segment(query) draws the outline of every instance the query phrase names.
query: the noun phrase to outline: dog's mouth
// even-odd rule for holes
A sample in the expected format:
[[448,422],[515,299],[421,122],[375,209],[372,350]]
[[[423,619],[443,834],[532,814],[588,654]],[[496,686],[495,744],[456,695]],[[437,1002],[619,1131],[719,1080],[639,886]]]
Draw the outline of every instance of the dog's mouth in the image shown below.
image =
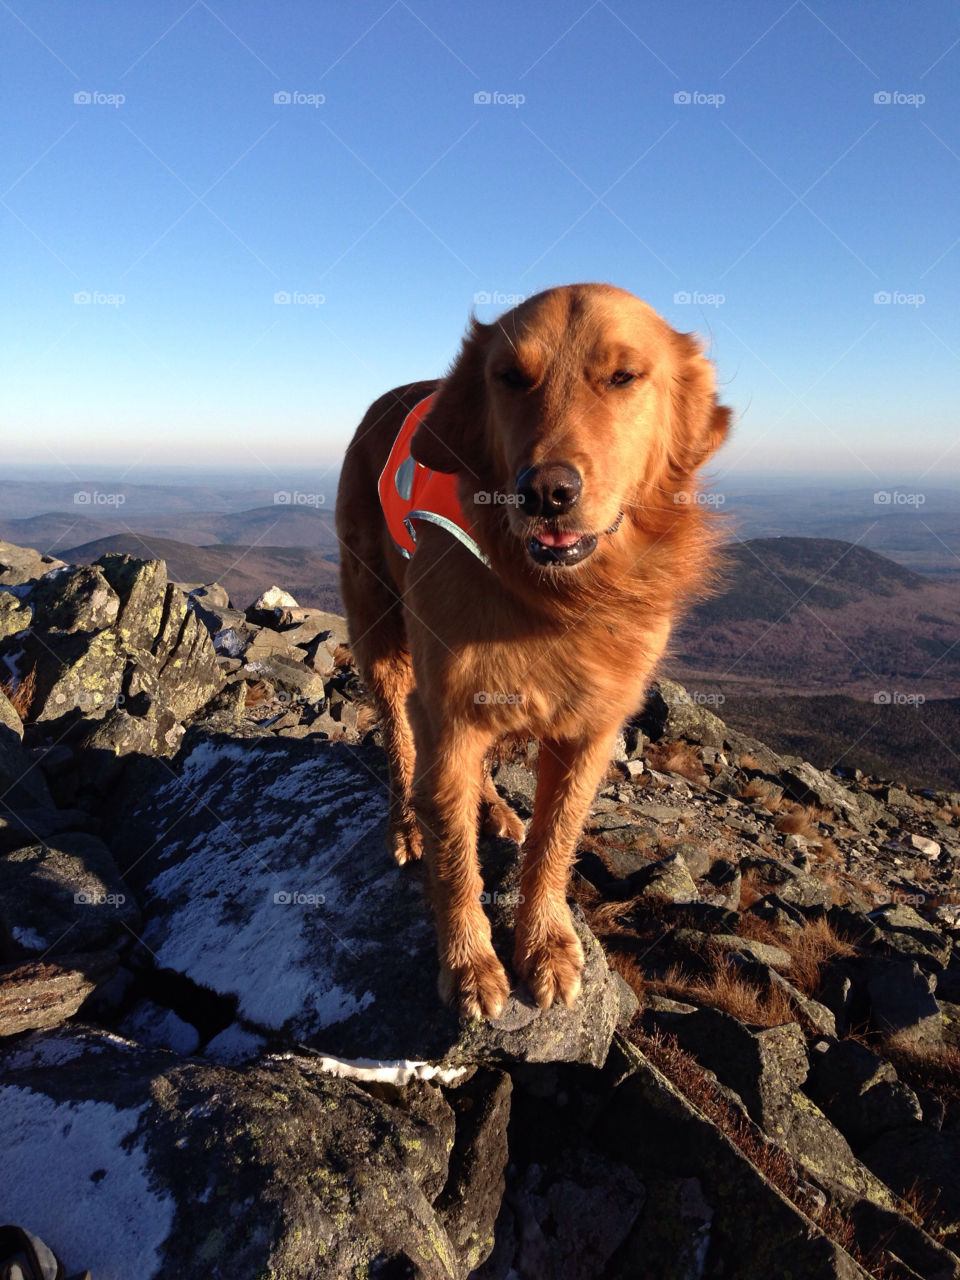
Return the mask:
[[571,567],[581,563],[595,552],[601,536],[611,535],[616,532],[623,518],[622,511],[611,526],[600,534],[583,532],[578,530],[560,529],[546,524],[540,527],[536,533],[527,540],[526,549],[529,556],[538,566]]

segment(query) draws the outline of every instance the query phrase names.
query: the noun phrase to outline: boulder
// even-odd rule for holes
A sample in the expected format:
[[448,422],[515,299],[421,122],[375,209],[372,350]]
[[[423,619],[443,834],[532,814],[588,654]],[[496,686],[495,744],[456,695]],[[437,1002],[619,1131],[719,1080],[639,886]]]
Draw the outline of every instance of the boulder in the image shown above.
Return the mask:
[[945,969],[950,960],[952,945],[950,938],[924,919],[914,908],[905,903],[897,903],[878,908],[869,914],[868,919],[880,931],[876,942],[883,950],[917,962],[923,969],[939,971]]
[[811,1071],[804,1089],[855,1147],[864,1146],[888,1130],[922,1122],[922,1108],[912,1089],[897,1078],[896,1068],[856,1040],[825,1040],[816,1042],[811,1053]]
[[700,745],[717,748],[723,747],[727,731],[722,721],[678,684],[662,677],[655,684],[649,694],[643,711],[637,719],[638,726],[655,741],[671,741],[682,739]]
[[0,588],[0,640],[20,634],[28,628],[31,624],[33,614],[29,603],[19,597],[11,591]]
[[120,877],[108,848],[97,836],[75,831],[55,836],[46,844],[26,846],[0,858],[0,937],[10,959],[27,954],[61,955],[78,951],[92,951],[135,937],[140,925],[136,902]]
[[69,633],[76,632],[97,632],[105,629],[116,621],[120,605],[119,597],[97,566],[82,566],[75,568],[54,570],[39,580],[32,594],[34,613],[33,625],[43,630],[52,630]]
[[70,1274],[86,1266],[98,1278],[206,1280],[212,1275],[289,1277],[417,1274],[427,1280],[462,1280],[490,1250],[498,1178],[506,1159],[504,1104],[475,1104],[465,1145],[486,1162],[465,1185],[478,1190],[485,1183],[493,1192],[454,1209],[438,1206],[454,1164],[471,1168],[470,1151],[459,1149],[457,1115],[439,1087],[414,1079],[400,1088],[389,1070],[368,1073],[369,1083],[320,1069],[312,1059],[290,1055],[235,1069],[147,1049],[108,1033],[79,1028],[21,1039],[4,1054],[0,1114],[4,1135],[4,1215],[27,1223],[63,1258]]
[[883,1034],[903,1033],[912,1038],[929,1042],[937,1042],[942,1039],[943,1029],[942,1019],[934,994],[936,978],[924,973],[915,962],[900,960],[891,961],[872,956],[867,963],[865,984],[870,1003],[871,1019],[874,1027]]
[[782,769],[780,779],[789,795],[799,803],[812,804],[831,810],[856,830],[862,832],[866,831],[879,813],[880,807],[862,792],[849,791],[834,778],[806,762],[799,762]]
[[0,587],[13,587],[31,583],[55,569],[65,568],[64,562],[35,550],[0,540]]
[[[437,967],[432,917],[424,899],[421,867],[398,868],[385,850],[386,793],[382,757],[375,749],[282,738],[221,741],[191,730],[173,774],[162,765],[148,784],[142,770],[130,779],[127,809],[118,817],[113,847],[143,905],[145,924],[143,938],[158,964],[237,1002],[239,1016],[252,1028],[283,1035],[339,1056],[474,1062],[571,1060],[602,1064],[617,1021],[635,1007],[635,999],[610,970],[577,908],[572,915],[586,955],[583,991],[574,1006],[540,1011],[523,988],[517,986],[496,1022],[461,1022],[442,1005],[436,991]],[[488,903],[497,945],[508,965],[512,946],[510,924],[519,886],[519,860],[514,845],[490,841],[484,855]]]
[[53,1028],[77,1013],[92,994],[116,974],[118,967],[117,957],[112,951],[86,954],[64,955],[52,960],[22,962],[0,968],[0,1037],[19,1035],[25,1032]]

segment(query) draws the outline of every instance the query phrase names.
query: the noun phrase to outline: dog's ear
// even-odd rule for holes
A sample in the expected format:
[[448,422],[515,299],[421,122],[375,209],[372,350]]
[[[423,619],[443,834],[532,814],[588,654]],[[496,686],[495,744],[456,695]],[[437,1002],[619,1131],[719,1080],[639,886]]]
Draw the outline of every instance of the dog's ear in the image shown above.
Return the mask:
[[432,470],[447,473],[463,472],[477,474],[480,463],[485,426],[487,395],[484,370],[487,347],[494,326],[482,324],[473,318],[456,361],[440,384],[430,411],[418,427],[411,440],[411,455],[418,462]]
[[678,363],[671,389],[671,435],[669,450],[671,470],[680,477],[691,475],[723,444],[729,433],[731,410],[717,401],[714,367],[692,335],[676,333]]

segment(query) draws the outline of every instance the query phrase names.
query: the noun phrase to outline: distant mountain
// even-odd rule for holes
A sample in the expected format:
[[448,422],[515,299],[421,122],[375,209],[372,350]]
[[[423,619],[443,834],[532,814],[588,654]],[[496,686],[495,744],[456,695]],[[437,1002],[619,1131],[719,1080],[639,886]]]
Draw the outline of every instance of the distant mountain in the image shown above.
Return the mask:
[[667,670],[692,688],[704,682],[725,693],[750,695],[830,693],[870,698],[884,693],[948,698],[960,692],[960,597],[956,585],[929,579],[865,548],[836,540],[786,537],[749,540],[728,549],[724,592],[693,610],[677,633]]
[[69,563],[91,563],[107,552],[122,552],[146,559],[162,559],[167,562],[168,576],[175,581],[190,583],[220,582],[226,589],[234,606],[243,608],[270,586],[276,584],[289,591],[302,606],[340,610],[337,563],[316,550],[300,547],[221,545],[198,547],[170,539],[126,533],[102,538],[55,553]]
[[960,697],[929,700],[920,704],[893,702],[879,704],[841,695],[814,696],[730,697],[714,708],[725,721],[750,736],[764,735],[763,740],[779,753],[802,756],[824,770],[835,767],[857,768],[872,776],[903,780],[912,786],[954,791],[960,789]]
[[[60,556],[62,548],[105,537],[127,535],[132,531],[147,538],[167,538],[199,546],[225,544],[246,546],[262,542],[275,547],[296,547],[333,549],[337,546],[331,498],[331,506],[278,503],[237,512],[183,510],[163,515],[133,515],[123,506],[87,516],[88,507],[78,507],[75,513],[53,511],[28,517],[0,519],[0,537],[16,544],[36,547]],[[282,491],[293,496],[296,491]]]

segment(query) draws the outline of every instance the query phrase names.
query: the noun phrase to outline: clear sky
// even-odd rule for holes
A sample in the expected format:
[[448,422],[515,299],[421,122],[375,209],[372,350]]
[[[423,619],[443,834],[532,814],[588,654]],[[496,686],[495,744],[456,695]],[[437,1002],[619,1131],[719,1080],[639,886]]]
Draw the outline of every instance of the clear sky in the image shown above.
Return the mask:
[[368,402],[395,383],[442,373],[454,354],[471,308],[487,320],[509,305],[495,301],[573,280],[606,280],[637,292],[679,328],[704,334],[740,426],[718,469],[791,469],[933,481],[960,474],[960,6],[947,2],[638,3],[574,0],[468,4],[425,0],[305,2],[0,0],[2,147],[2,456],[17,462],[270,466],[335,462]]

